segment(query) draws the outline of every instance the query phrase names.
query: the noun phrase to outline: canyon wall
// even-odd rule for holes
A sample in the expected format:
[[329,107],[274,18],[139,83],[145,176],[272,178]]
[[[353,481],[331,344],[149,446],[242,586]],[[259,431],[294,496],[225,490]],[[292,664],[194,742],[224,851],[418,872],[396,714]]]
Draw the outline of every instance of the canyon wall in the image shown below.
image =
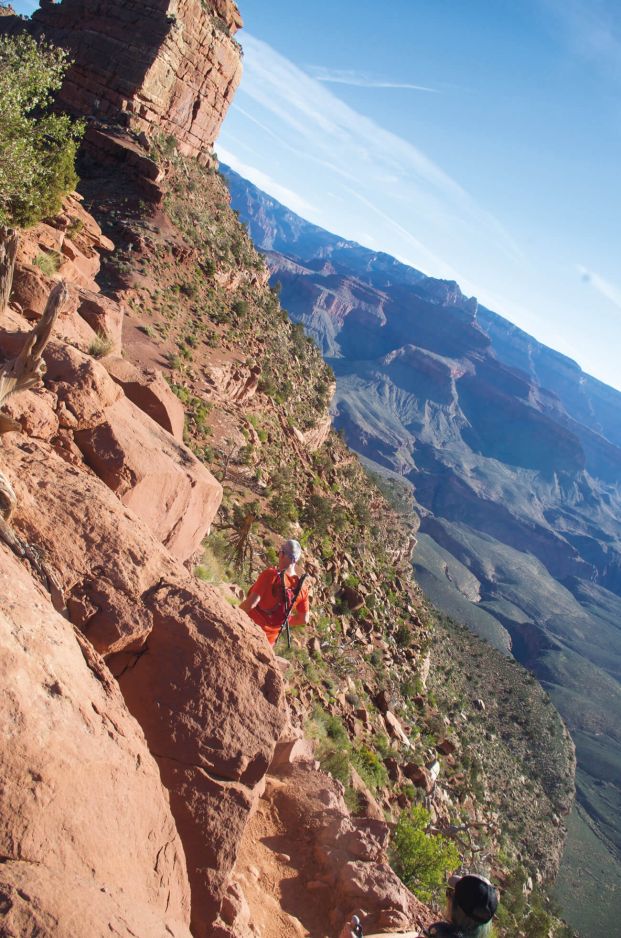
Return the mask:
[[198,157],[211,149],[222,121],[241,78],[241,50],[233,35],[242,24],[238,9],[231,0],[117,0],[63,0],[60,4],[46,0],[32,18],[33,31],[68,50],[74,62],[61,91],[59,103],[72,113],[114,123],[125,122],[130,129],[151,135],[155,132],[174,136],[182,152]]

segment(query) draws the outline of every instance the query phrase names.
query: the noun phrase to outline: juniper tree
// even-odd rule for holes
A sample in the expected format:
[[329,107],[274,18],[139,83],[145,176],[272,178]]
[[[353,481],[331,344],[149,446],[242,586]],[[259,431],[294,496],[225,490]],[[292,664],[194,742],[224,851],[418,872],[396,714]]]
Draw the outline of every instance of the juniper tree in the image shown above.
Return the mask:
[[83,125],[51,110],[53,95],[59,89],[69,64],[67,54],[45,42],[37,42],[25,33],[14,37],[8,36],[0,37],[0,314],[5,308],[10,294],[17,242],[16,228],[30,226],[60,211],[62,196],[76,186],[75,156]]

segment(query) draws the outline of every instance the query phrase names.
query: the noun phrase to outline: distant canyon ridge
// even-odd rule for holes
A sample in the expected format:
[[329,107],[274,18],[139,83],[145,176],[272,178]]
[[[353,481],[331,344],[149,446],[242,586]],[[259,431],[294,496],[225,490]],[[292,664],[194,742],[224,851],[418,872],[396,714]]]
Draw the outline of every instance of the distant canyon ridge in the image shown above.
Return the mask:
[[274,283],[280,282],[282,304],[316,341],[336,374],[337,389],[332,408],[334,425],[344,432],[347,442],[377,470],[411,483],[421,524],[414,564],[418,581],[437,606],[533,670],[565,718],[577,746],[579,812],[570,831],[569,855],[585,856],[588,841],[591,861],[605,879],[596,885],[573,866],[561,873],[563,900],[579,912],[586,902],[613,903],[621,882],[621,688],[621,394],[582,372],[577,363],[541,344],[502,317],[463,295],[455,282],[433,279],[383,253],[374,252],[307,222],[223,166],[234,206],[267,259]]

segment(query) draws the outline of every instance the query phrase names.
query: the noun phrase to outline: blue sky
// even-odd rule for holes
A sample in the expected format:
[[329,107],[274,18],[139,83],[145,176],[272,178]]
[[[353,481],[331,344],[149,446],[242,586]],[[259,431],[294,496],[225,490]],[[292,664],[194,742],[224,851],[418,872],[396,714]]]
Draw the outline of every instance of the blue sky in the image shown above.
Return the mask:
[[[330,230],[392,254],[433,276],[456,279],[464,290],[554,348],[571,356],[588,372],[620,389],[621,311],[621,5],[615,0],[397,0],[384,4],[366,0],[294,4],[287,0],[238,0],[246,28],[237,35],[244,47],[245,75],[215,148],[222,159],[304,217]],[[17,1],[13,6],[26,13],[36,4]]]

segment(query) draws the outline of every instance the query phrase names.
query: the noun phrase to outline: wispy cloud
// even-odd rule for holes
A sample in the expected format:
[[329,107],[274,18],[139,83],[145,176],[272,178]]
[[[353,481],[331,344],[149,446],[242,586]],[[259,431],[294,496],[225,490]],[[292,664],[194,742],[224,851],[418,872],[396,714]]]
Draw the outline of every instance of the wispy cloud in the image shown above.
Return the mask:
[[404,244],[410,248],[414,248],[418,260],[416,264],[409,260],[403,262],[413,266],[421,265],[421,258],[426,269],[432,269],[437,276],[447,279],[459,279],[459,275],[446,261],[435,254],[406,228],[361,193],[352,189],[348,189],[350,196],[363,204],[366,208],[385,222],[387,226],[397,233]]
[[589,270],[583,266],[579,265],[578,270],[583,282],[589,285],[608,300],[621,311],[621,289],[598,274]]
[[316,213],[314,207],[297,193],[273,180],[270,176],[257,168],[239,160],[233,153],[222,147],[218,147],[218,158],[239,174],[298,214],[306,216]]
[[352,70],[329,69],[321,66],[309,66],[308,71],[315,80],[326,83],[340,84],[358,87],[384,89],[403,89],[434,93],[439,93],[437,89],[413,83],[392,81],[375,77]]
[[243,41],[245,57],[245,76],[237,99],[243,103],[250,97],[255,121],[278,126],[279,132],[305,161],[309,159],[320,163],[334,173],[357,183],[375,203],[384,206],[392,199],[411,207],[412,217],[432,219],[433,223],[453,232],[460,231],[464,238],[472,237],[473,228],[493,239],[495,248],[503,251],[514,260],[520,259],[520,253],[507,231],[493,215],[480,206],[462,186],[419,148],[348,106],[320,81],[306,73],[262,41],[246,33]]
[[621,7],[617,0],[540,0],[545,8],[554,18],[556,25],[561,27],[562,32],[574,52],[591,61],[599,68],[621,80]]

